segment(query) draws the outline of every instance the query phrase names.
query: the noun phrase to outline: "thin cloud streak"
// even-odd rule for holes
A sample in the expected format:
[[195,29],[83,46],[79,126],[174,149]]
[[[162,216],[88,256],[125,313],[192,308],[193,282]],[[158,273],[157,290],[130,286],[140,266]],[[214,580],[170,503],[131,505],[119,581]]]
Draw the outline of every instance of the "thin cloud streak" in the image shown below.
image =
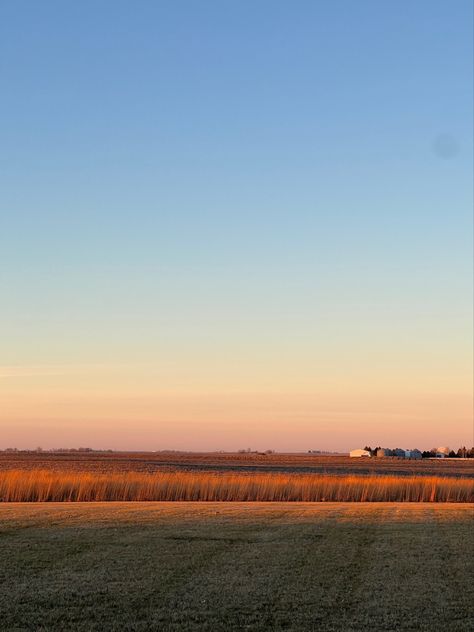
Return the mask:
[[0,366],[0,378],[17,378],[38,377],[61,376],[77,375],[91,372],[95,372],[119,370],[119,371],[134,368],[130,365],[112,364],[75,364],[73,365],[61,364],[55,365],[8,365]]

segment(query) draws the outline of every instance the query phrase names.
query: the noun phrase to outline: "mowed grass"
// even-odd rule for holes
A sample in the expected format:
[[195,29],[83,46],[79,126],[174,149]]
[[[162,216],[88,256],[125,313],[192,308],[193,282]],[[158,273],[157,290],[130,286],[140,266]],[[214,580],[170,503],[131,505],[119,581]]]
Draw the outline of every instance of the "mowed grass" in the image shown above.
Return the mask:
[[38,470],[0,470],[0,502],[122,501],[293,501],[304,502],[335,501],[374,502],[378,501],[401,502],[474,502],[474,478],[435,477],[421,476],[341,475],[261,473],[161,472],[150,473],[127,472],[108,472],[103,474],[83,472]]
[[0,629],[7,630],[147,631],[151,630],[184,632],[229,630],[354,631],[471,631],[474,600],[473,535],[474,504],[285,503],[186,503],[139,503],[5,504],[0,507]]

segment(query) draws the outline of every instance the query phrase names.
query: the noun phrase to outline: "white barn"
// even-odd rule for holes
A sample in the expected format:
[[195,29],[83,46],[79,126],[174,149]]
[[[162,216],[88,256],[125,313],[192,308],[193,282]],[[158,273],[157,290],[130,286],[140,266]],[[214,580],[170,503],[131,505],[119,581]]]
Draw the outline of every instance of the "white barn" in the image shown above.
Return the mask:
[[350,452],[350,457],[371,457],[371,453],[369,451],[362,449],[356,449],[351,451]]

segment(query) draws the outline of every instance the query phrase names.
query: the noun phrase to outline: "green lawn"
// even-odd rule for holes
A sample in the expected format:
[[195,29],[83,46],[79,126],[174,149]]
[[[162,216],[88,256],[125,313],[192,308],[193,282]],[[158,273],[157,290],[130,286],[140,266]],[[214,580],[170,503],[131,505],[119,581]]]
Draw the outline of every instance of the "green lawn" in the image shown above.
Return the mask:
[[408,504],[338,504],[148,503],[93,504],[16,504],[0,506],[0,630],[137,631],[153,630],[194,631],[240,630],[349,631],[354,630],[472,631],[474,595],[473,555],[474,551],[473,505]]

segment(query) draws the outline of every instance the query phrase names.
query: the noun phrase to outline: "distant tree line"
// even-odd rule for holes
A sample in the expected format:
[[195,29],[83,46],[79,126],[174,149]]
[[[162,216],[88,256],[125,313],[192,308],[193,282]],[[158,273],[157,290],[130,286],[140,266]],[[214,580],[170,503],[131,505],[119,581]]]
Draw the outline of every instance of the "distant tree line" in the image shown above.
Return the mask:
[[[474,446],[469,449],[464,446],[458,449],[457,451],[451,450],[446,456],[450,458],[474,458]],[[422,451],[422,458],[435,458],[438,452],[437,448],[433,448],[429,450]],[[365,446],[364,450],[368,451],[372,456],[376,456],[378,450],[382,449],[381,446],[376,447],[373,449],[369,446]],[[392,452],[396,453],[396,449]]]
[[39,446],[34,449],[19,449],[15,447],[9,447],[3,450],[0,450],[0,452],[11,453],[19,453],[17,452],[26,453],[78,453],[76,452],[85,453],[92,453],[90,452],[99,453],[112,453],[113,451],[109,449],[100,450],[96,450],[92,448],[87,447],[69,448],[60,448],[44,449]]

